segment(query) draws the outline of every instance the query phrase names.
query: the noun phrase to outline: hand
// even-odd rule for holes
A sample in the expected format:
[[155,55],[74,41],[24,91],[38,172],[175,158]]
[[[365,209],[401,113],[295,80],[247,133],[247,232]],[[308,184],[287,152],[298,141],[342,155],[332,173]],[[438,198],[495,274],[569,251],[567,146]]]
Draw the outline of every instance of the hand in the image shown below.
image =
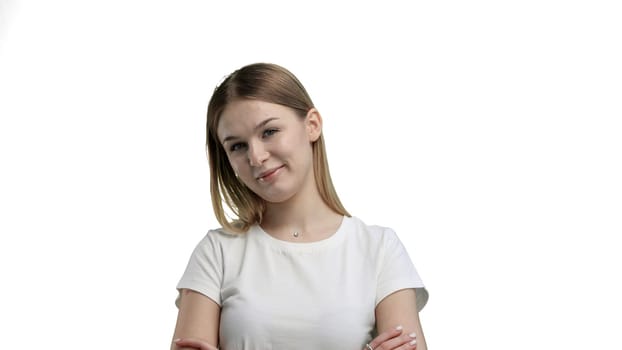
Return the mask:
[[397,350],[416,349],[416,335],[414,332],[409,334],[403,334],[403,329],[400,325],[394,329],[384,332],[380,334],[369,343],[364,350],[370,350],[370,348],[374,350]]
[[218,348],[210,344],[205,341],[195,338],[185,338],[181,339],[177,339],[173,341],[178,347],[189,347],[194,348],[198,350],[218,350]]

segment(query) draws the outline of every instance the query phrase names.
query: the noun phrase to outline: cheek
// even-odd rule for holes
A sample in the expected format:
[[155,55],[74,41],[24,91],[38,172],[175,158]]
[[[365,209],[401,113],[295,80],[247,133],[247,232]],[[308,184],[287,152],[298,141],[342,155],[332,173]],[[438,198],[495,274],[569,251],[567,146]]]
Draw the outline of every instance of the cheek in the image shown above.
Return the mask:
[[227,158],[231,167],[236,174],[239,174],[241,169],[239,157],[234,157],[228,156],[228,158]]
[[311,148],[311,147],[306,134],[303,129],[301,132],[295,133],[290,134],[287,138],[280,139],[280,145],[281,149],[285,149],[289,152],[299,152],[307,147]]

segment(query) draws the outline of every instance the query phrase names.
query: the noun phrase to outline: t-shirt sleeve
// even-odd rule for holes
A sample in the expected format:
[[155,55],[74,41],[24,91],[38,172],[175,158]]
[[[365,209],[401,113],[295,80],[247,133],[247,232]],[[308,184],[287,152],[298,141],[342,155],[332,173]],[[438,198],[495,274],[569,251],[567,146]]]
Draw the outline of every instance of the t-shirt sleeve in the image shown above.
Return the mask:
[[379,262],[378,278],[376,298],[376,306],[387,296],[399,290],[411,288],[415,288],[417,303],[417,308],[420,312],[428,301],[428,293],[407,251],[395,232],[391,229],[385,227],[382,237],[383,244],[381,258]]
[[[177,285],[177,289],[180,293],[182,289],[189,289],[200,293],[210,298],[219,305],[221,305],[221,288],[223,273],[223,264],[221,247],[216,239],[217,232],[210,231],[197,245],[191,255],[185,271]],[[179,293],[174,303],[179,307],[180,295]]]

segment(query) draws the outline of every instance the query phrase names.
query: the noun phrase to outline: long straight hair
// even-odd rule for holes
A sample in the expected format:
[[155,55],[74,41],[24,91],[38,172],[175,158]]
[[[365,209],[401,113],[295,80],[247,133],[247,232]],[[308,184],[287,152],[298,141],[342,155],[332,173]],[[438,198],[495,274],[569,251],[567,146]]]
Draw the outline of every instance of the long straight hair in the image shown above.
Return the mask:
[[[229,103],[238,100],[258,100],[290,107],[299,117],[304,118],[314,106],[309,94],[297,78],[288,70],[278,65],[266,63],[255,63],[241,68],[230,74],[215,90],[208,104],[206,132],[206,141],[210,170],[210,190],[212,204],[215,216],[224,229],[238,233],[246,232],[251,225],[261,222],[266,206],[265,201],[245,186],[237,177],[229,162],[225,151],[217,136],[217,129],[222,112]],[[350,216],[339,199],[332,182],[329,170],[323,135],[312,144],[314,176],[321,198],[332,210],[341,215]],[[235,217],[230,221],[225,212],[223,203],[227,205]]]

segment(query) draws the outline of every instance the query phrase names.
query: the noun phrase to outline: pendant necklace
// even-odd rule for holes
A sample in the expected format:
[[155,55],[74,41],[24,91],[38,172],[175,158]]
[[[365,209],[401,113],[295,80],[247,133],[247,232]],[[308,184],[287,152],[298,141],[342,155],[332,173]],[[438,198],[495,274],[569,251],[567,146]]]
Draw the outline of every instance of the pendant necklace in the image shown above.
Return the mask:
[[294,231],[292,235],[296,238],[298,238],[300,235],[301,234],[297,231]]

